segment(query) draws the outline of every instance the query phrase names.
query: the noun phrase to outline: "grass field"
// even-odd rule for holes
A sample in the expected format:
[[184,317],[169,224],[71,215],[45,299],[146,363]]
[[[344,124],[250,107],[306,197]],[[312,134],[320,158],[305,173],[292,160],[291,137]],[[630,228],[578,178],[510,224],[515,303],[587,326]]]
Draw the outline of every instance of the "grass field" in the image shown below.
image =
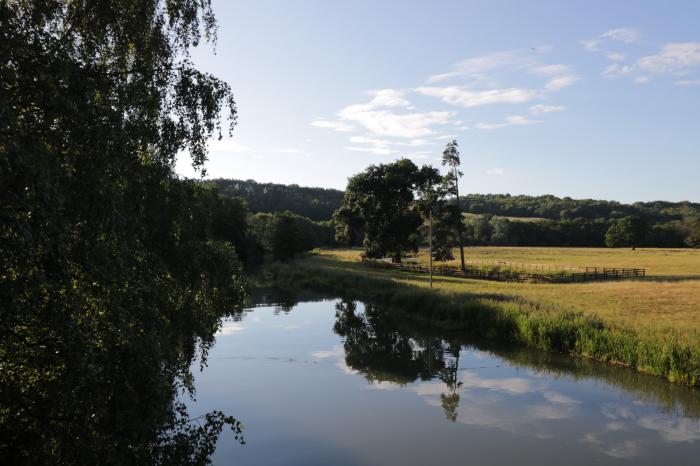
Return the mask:
[[[593,267],[641,268],[647,269],[647,275],[659,277],[675,277],[700,278],[700,249],[658,249],[644,248],[635,250],[627,249],[592,248],[559,248],[537,247],[470,247],[465,249],[465,260],[490,261],[505,261],[524,264]],[[419,255],[421,262],[427,263],[427,251],[422,250]],[[459,251],[455,250],[454,256],[458,259],[448,263],[451,265],[458,265]]]
[[[614,364],[626,365],[639,371],[664,377],[673,382],[700,386],[700,275],[692,273],[700,268],[698,251],[663,251],[657,250],[617,251],[580,249],[490,248],[468,248],[467,257],[493,257],[500,250],[499,258],[515,260],[532,259],[556,261],[566,265],[631,266],[639,262],[652,270],[662,270],[662,276],[636,280],[566,284],[546,284],[499,282],[438,276],[434,278],[434,287],[430,290],[426,274],[389,269],[369,267],[359,261],[361,250],[319,250],[286,263],[274,263],[263,269],[263,282],[297,293],[306,290],[370,302],[383,306],[400,316],[424,321],[426,325],[467,332],[481,338],[501,340],[538,349],[572,354]],[[582,262],[589,257],[597,258],[596,263]]]
[[[469,247],[465,249],[465,258],[483,260],[506,260],[518,262],[589,266],[644,267],[651,276],[643,280],[564,284],[511,283],[443,277],[434,277],[434,288],[441,291],[485,295],[494,295],[505,298],[522,298],[542,305],[548,309],[579,312],[599,318],[612,328],[627,329],[640,334],[655,337],[671,337],[687,344],[700,347],[700,251],[688,249],[676,250],[648,249],[628,250],[612,249],[562,248]],[[361,250],[320,250],[317,257],[329,259],[339,268],[390,277],[400,282],[425,287],[429,286],[427,276],[395,271],[368,269],[358,262]],[[425,259],[425,251],[421,251],[421,260]]]

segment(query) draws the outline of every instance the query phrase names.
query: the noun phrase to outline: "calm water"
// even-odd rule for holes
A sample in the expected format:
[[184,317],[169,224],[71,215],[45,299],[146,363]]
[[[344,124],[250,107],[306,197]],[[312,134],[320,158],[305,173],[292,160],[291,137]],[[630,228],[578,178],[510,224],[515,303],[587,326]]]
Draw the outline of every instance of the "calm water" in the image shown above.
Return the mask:
[[485,346],[390,320],[381,310],[355,302],[330,300],[301,303],[289,308],[262,306],[247,311],[240,319],[225,321],[203,371],[193,365],[198,401],[190,403],[192,415],[219,408],[244,422],[247,445],[241,446],[223,433],[213,457],[214,464],[265,465],[489,465],[700,464],[700,393],[622,369],[542,353]]

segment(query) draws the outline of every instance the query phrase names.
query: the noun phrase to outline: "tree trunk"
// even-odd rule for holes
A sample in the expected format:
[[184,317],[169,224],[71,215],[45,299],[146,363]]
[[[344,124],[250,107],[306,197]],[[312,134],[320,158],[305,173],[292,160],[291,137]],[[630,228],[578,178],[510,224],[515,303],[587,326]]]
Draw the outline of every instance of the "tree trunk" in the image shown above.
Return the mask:
[[432,250],[432,205],[429,211],[429,285],[432,289],[433,275],[433,271],[432,262],[433,261]]
[[[460,252],[461,266],[461,270],[464,271],[465,269],[464,248],[463,245],[462,233],[461,229],[462,229],[461,223],[458,228],[458,241]],[[457,170],[455,168],[455,187],[456,203],[460,217],[459,221],[462,222],[461,208],[460,206],[459,195]]]

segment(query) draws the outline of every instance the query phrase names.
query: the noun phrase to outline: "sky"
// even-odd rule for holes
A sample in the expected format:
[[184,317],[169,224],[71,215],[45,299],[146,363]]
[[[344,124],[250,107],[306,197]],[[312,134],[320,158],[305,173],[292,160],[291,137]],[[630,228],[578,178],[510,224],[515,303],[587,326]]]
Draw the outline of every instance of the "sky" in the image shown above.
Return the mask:
[[[232,138],[211,141],[207,176],[344,189],[348,178],[372,164],[387,163],[402,157],[438,167],[445,144],[453,138],[459,142],[462,164],[461,193],[551,194],[576,198],[610,199],[625,202],[660,200],[700,202],[700,1],[530,1],[290,0],[212,1],[219,27],[217,46],[201,45],[191,55],[198,68],[229,82],[235,94],[240,117]],[[185,153],[179,156],[175,170],[183,176],[198,177]]]

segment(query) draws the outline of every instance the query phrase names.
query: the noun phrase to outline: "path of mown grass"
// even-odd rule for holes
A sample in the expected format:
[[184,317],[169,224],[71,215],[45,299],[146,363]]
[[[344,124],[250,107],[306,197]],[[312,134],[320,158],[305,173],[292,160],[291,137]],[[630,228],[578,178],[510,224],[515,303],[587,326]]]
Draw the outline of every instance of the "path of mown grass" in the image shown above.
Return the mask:
[[[369,268],[356,261],[359,251],[325,250],[301,258],[291,263],[272,265],[265,270],[268,277],[277,283],[292,287],[333,291],[357,299],[371,301],[414,314],[449,329],[467,331],[479,336],[508,341],[540,349],[574,354],[610,363],[625,365],[647,373],[665,377],[671,381],[691,385],[700,385],[700,318],[696,301],[686,291],[681,294],[689,300],[677,299],[669,289],[683,289],[687,287],[700,293],[700,281],[664,282],[624,282],[560,285],[515,284],[436,277],[433,290],[428,289],[427,276],[396,271]],[[656,296],[660,306],[649,305],[647,299]]]

